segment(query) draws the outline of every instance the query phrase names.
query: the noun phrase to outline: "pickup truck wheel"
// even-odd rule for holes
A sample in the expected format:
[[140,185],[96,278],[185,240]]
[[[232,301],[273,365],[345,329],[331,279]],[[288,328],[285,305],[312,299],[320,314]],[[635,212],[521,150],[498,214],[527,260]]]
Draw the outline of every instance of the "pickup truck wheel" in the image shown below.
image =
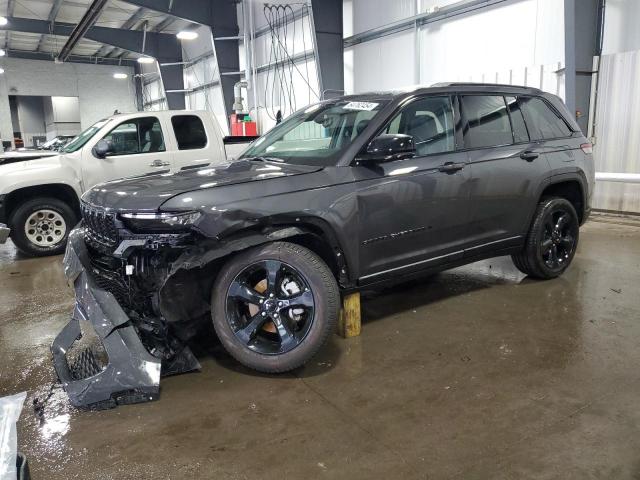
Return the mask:
[[334,330],[339,312],[340,298],[336,281],[329,267],[313,252],[301,246],[286,242],[275,242],[251,249],[234,257],[222,268],[214,285],[212,295],[212,317],[216,332],[226,350],[238,361],[248,367],[262,372],[273,373],[289,371],[302,365],[311,359]]
[[521,252],[512,256],[515,266],[522,272],[534,278],[541,279],[551,279],[559,276],[568,268],[575,254],[579,237],[579,220],[573,205],[564,198],[546,198],[539,202],[532,225],[527,237],[525,246]]
[[15,210],[10,218],[11,237],[17,248],[24,253],[31,256],[45,256],[63,253],[69,233],[77,222],[77,216],[71,207],[64,202],[54,198],[35,198],[27,201]]

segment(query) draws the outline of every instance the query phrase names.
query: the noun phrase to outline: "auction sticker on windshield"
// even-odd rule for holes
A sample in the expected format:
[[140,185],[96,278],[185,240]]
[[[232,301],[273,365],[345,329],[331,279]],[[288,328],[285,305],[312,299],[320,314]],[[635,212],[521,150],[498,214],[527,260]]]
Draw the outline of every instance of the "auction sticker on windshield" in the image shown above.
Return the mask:
[[370,102],[348,102],[343,108],[345,109],[370,111],[374,109],[379,105],[378,103]]

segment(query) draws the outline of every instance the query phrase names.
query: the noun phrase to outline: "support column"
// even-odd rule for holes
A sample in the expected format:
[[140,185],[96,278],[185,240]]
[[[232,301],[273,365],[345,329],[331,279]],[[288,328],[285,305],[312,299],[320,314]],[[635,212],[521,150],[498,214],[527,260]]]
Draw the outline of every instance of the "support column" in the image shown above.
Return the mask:
[[317,49],[320,87],[321,98],[329,98],[344,94],[344,58],[343,35],[343,11],[342,0],[312,0],[313,24]]
[[600,22],[600,8],[601,0],[565,0],[565,83],[566,103],[569,110],[575,114],[577,121],[583,132],[587,135],[591,92],[593,57],[600,54],[599,48],[600,40],[599,30]]

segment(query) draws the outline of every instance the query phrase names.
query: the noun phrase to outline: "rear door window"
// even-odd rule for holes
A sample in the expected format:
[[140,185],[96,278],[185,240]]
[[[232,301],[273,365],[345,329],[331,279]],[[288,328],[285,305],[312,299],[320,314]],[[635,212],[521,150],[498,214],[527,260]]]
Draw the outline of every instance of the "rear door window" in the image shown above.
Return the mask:
[[172,123],[179,150],[184,150],[201,149],[207,146],[207,135],[202,121],[197,115],[176,115],[171,118]]
[[465,95],[461,97],[463,110],[466,122],[463,128],[465,148],[479,148],[513,144],[513,136],[504,96],[474,95]]
[[519,102],[525,117],[532,140],[550,139],[567,137],[571,135],[572,131],[561,117],[541,98],[521,96]]

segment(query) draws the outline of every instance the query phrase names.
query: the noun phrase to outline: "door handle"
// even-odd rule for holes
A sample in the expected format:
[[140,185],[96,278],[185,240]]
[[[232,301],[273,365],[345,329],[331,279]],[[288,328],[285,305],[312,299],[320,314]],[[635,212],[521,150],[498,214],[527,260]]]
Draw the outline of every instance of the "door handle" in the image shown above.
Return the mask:
[[539,157],[539,154],[535,152],[531,151],[526,151],[520,154],[520,158],[521,158],[529,162],[533,161]]
[[465,167],[465,163],[446,162],[438,167],[438,171],[443,172],[449,173],[453,173],[462,169]]
[[161,161],[163,160],[156,159],[149,164],[149,166],[154,167],[163,167],[170,166],[170,162],[166,161]]

